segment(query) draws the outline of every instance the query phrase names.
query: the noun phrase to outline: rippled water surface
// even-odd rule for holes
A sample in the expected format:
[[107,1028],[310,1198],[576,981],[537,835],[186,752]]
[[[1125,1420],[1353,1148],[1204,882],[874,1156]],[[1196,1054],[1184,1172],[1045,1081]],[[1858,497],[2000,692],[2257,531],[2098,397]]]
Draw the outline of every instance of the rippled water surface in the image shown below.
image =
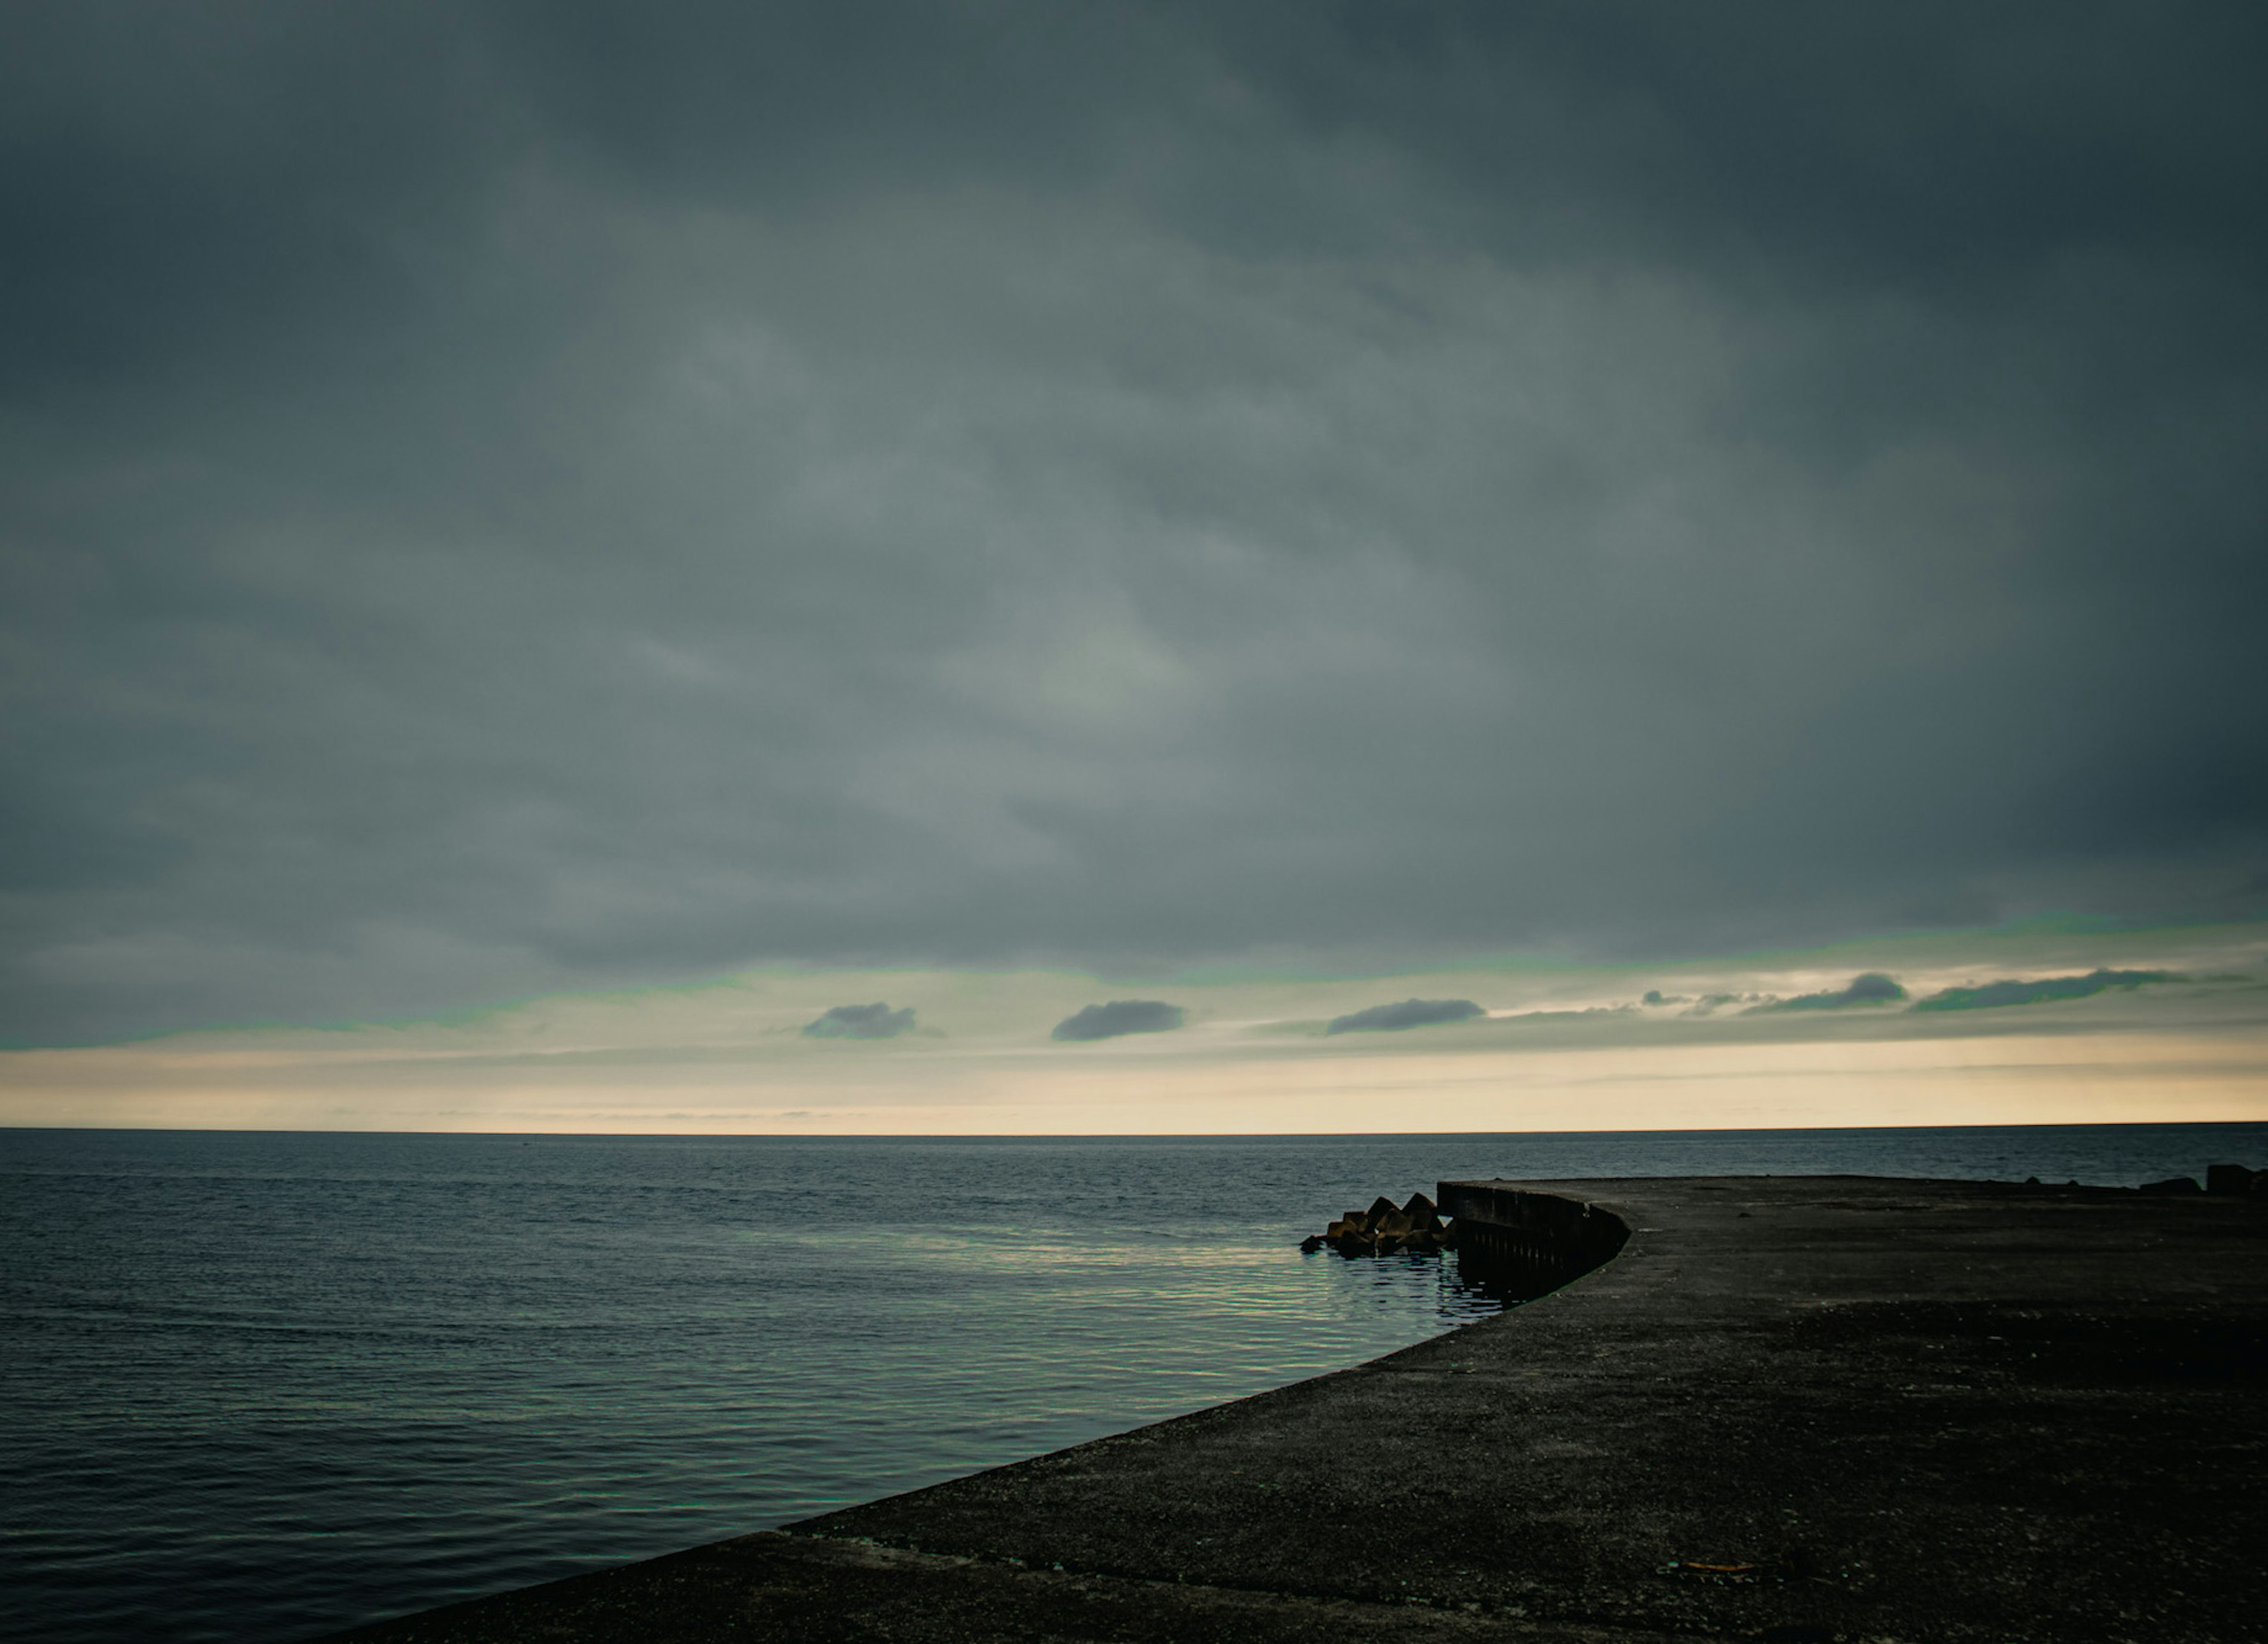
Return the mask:
[[15,1640],[281,1640],[790,1521],[1359,1362],[1494,1310],[1446,1258],[1349,1262],[1298,1252],[1295,1241],[1343,1209],[1457,1176],[1822,1172],[2140,1182],[2227,1158],[2268,1161],[2268,1125],[1159,1140],[886,1140],[0,1132],[0,1635]]

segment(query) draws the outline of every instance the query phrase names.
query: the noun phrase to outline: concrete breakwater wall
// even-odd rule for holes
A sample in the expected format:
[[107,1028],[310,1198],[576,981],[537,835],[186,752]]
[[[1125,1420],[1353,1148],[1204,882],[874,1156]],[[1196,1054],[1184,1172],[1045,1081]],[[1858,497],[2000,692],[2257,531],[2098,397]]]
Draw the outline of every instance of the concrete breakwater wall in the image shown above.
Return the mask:
[[1622,1219],[1601,1205],[1553,1193],[1491,1182],[1444,1182],[1438,1183],[1438,1204],[1442,1213],[1452,1218],[1461,1260],[1469,1273],[1487,1279],[1517,1294],[1541,1295],[1611,1259],[1626,1243],[1631,1230]]
[[1477,1242],[1538,1264],[1616,1258],[1544,1299],[1346,1371],[768,1532],[361,1629],[355,1644],[961,1644],[1037,1637],[1078,1643],[1289,1644],[1370,1637],[1417,1644],[1665,1644],[1665,1640],[1896,1639],[1916,1644],[2096,1644],[2107,1637],[2195,1644],[2268,1638],[2268,1501],[2255,1460],[2268,1452],[2268,1202],[2248,1196],[1838,1176],[1443,1183],[1442,1205]]

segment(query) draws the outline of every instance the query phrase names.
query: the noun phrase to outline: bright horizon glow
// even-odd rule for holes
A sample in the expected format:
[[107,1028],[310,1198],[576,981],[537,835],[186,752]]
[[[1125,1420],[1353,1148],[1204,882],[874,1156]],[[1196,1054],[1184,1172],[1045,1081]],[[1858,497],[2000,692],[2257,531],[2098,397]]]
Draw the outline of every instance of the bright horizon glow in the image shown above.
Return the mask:
[[[2250,925],[2110,933],[2031,928],[1854,943],[1810,952],[1641,967],[1498,962],[1366,978],[1282,977],[1215,971],[1197,980],[1129,983],[1058,971],[757,971],[708,984],[549,998],[431,1021],[348,1027],[224,1028],[110,1045],[0,1052],[0,1125],[565,1133],[1035,1136],[1331,1134],[2242,1121],[2268,1118],[2268,927]],[[1912,996],[1994,979],[2082,973],[2098,969],[2174,970],[2188,980],[2016,1007],[1915,1014],[1904,1005],[1742,1015],[1752,997],[1835,991],[1863,969],[1895,974]],[[1185,1028],[1086,1043],[1050,1041],[1052,1025],[1087,1004],[1139,996],[1184,1006]],[[1490,1012],[1484,1019],[1399,1031],[1323,1036],[1330,1017],[1409,997],[1471,999]],[[835,1006],[880,1001],[918,1013],[915,1031],[888,1039],[806,1036],[799,1028]],[[1703,995],[1744,997],[1695,1015]]]

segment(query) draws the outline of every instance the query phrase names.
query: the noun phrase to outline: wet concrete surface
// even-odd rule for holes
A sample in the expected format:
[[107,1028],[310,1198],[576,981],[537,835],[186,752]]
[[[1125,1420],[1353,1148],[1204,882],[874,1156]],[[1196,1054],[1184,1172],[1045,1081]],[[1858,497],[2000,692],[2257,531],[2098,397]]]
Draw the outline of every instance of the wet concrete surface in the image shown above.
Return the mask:
[[1520,1183],[1609,1207],[1632,1229],[1616,1258],[1542,1301],[1349,1371],[766,1534],[355,1631],[356,1640],[651,1640],[1332,1639],[2245,1640],[2268,1636],[2268,1201],[2213,1196],[1819,1177]]

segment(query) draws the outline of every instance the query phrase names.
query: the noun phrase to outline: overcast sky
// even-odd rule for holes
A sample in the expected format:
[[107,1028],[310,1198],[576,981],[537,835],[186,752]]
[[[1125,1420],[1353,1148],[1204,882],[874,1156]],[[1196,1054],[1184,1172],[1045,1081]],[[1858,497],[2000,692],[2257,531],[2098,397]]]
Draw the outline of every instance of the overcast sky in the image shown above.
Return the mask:
[[[2094,932],[2042,922],[2028,929],[1883,938],[1829,948],[1663,965],[1578,966],[1505,960],[1370,979],[1249,973],[1145,980],[1126,989],[1057,971],[757,969],[715,983],[544,997],[500,1009],[383,1024],[202,1031],[115,1045],[15,1051],[0,1057],[0,1124],[243,1129],[972,1135],[1587,1131],[2268,1120],[2268,923]],[[1904,999],[1851,984],[1869,971],[1895,977]]]
[[2164,921],[2268,910],[2268,11],[2233,5],[1036,4],[32,2],[9,7],[0,63],[0,1038],[54,1044],[213,1022],[357,1019],[764,965],[1079,966],[1110,976],[1259,957],[1352,969],[1523,951],[1628,961],[2075,912]]

